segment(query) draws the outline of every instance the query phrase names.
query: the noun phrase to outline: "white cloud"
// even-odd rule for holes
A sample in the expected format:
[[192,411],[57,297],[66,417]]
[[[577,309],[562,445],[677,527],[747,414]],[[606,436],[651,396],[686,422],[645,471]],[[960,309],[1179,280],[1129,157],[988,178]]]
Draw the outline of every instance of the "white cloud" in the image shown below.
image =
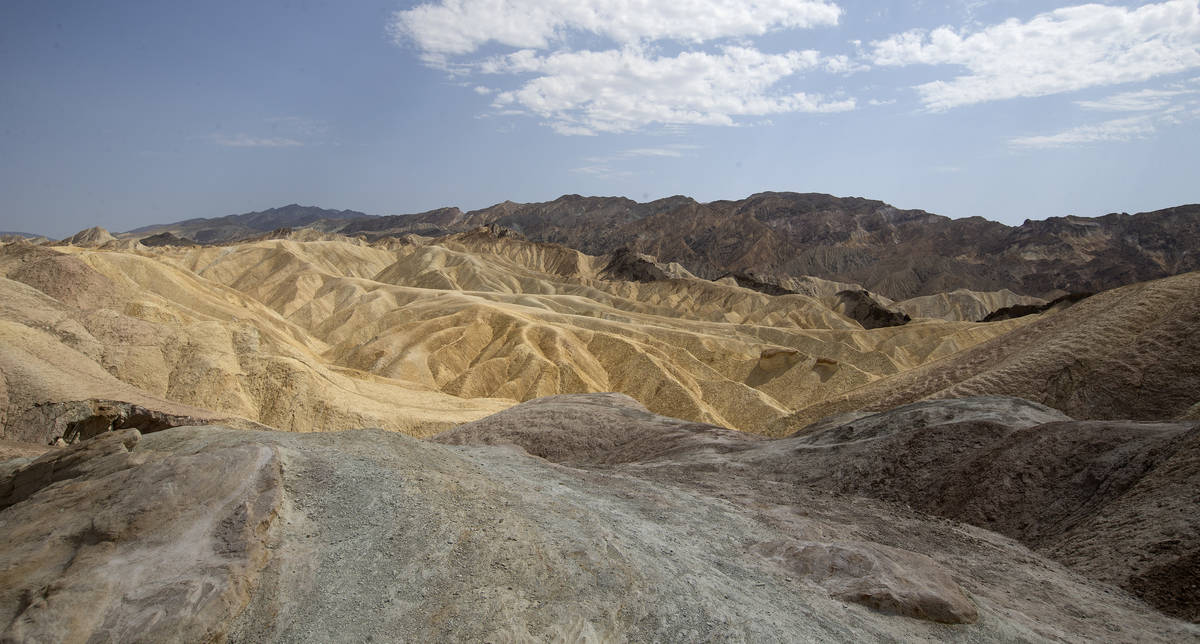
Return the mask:
[[1098,100],[1092,101],[1076,101],[1077,105],[1089,110],[1129,112],[1161,110],[1169,106],[1176,97],[1197,93],[1198,90],[1185,90],[1181,89],[1167,90],[1144,89],[1139,91],[1121,93]]
[[870,69],[868,65],[844,55],[825,57],[823,64],[824,70],[830,73],[848,75]]
[[1014,19],[971,33],[943,27],[931,31],[915,30],[872,43],[872,61],[877,65],[947,64],[965,67],[969,73],[954,78],[917,85],[917,90],[928,109],[940,110],[994,100],[1047,95],[1097,86],[1138,81],[1200,67],[1200,3],[1195,0],[1172,0],[1133,8],[1095,4],[1067,7],[1039,15],[1025,23]]
[[854,109],[854,99],[831,99],[817,95],[771,91],[782,80],[800,72],[819,68],[825,61],[816,51],[765,54],[749,47],[723,47],[719,53],[684,52],[672,57],[650,57],[641,47],[632,47],[600,52],[558,52],[544,56],[527,49],[483,63],[482,69],[490,73],[533,73],[539,75],[515,90],[499,93],[493,106],[499,109],[520,108],[544,118],[557,131],[564,134],[586,134],[633,131],[649,124],[736,125],[736,117],[796,112],[834,112]]
[[590,32],[624,44],[665,39],[689,42],[701,42],[722,38],[760,35],[776,29],[837,25],[842,10],[835,4],[821,0],[673,0],[667,3],[644,0],[441,0],[394,13],[390,28],[393,38],[401,43],[411,41],[424,52],[435,56],[469,54],[489,41],[516,48],[547,49],[574,31]]
[[[843,55],[825,57],[814,51],[762,54],[747,39],[774,31],[836,25],[843,10],[830,0],[553,0],[438,0],[394,13],[389,27],[396,44],[414,44],[426,64],[460,78],[498,75],[513,77],[514,83],[488,82],[475,88],[496,88],[492,105],[497,114],[517,112],[534,115],[561,134],[588,135],[604,132],[632,132],[649,126],[736,125],[741,118],[792,112],[827,112],[854,109],[855,101],[786,89],[778,85],[801,72],[849,75],[867,68],[860,60]],[[683,42],[688,50],[672,55],[663,55],[661,41]],[[483,45],[500,46],[511,53],[483,58],[478,52]],[[577,46],[584,40],[601,50],[587,50]]]
[[244,134],[234,134],[230,135],[214,135],[210,138],[214,143],[223,147],[256,148],[270,148],[297,147],[305,145],[300,141],[295,139],[283,137],[255,137]]

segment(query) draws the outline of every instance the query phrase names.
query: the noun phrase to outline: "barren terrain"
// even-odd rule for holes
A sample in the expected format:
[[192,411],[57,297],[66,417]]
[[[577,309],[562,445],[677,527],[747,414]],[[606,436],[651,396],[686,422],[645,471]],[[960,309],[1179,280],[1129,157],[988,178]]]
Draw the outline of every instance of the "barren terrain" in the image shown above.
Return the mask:
[[1,332],[0,358],[8,375],[4,436],[18,437],[35,405],[95,399],[127,401],[185,416],[240,418],[283,430],[308,431],[373,426],[425,435],[526,400],[552,394],[615,391],[631,395],[659,413],[758,433],[797,408],[956,352],[1028,323],[1022,319],[990,324],[947,320],[943,308],[906,326],[869,330],[838,312],[828,298],[799,295],[770,296],[727,280],[711,282],[665,266],[664,279],[643,282],[622,280],[606,271],[611,261],[555,245],[529,242],[486,229],[435,240],[416,238],[368,243],[343,237],[304,235],[217,247],[129,247],[97,233],[80,237],[85,244],[50,247],[15,243],[0,248]]
[[[218,639],[265,641],[469,640],[484,641],[1185,641],[1200,638],[1198,627],[1155,610],[1194,619],[1195,598],[1182,605],[1178,574],[1164,579],[1155,571],[1187,565],[1178,553],[1158,552],[1150,562],[1138,556],[1169,533],[1195,553],[1196,431],[1177,425],[1122,427],[1135,441],[1126,447],[1113,446],[1102,423],[1074,423],[1053,410],[1012,399],[977,399],[895,412],[792,439],[774,440],[654,415],[625,395],[597,394],[543,398],[453,430],[432,443],[378,430],[298,435],[184,426],[140,437],[134,429],[105,435],[19,466],[0,528],[10,546],[0,560],[4,637],[19,640],[99,641]],[[960,493],[961,516],[933,505],[905,505],[937,471],[904,468],[944,460],[966,467],[972,455],[1006,458],[1018,461],[1001,506],[1013,516],[1039,516],[1053,531],[1038,536],[985,519],[998,494],[989,478]],[[1085,449],[1058,451],[1078,466],[1047,469],[1019,457],[1030,433],[1069,437]],[[1102,464],[1120,485],[1091,500],[1077,471]],[[1146,460],[1170,465],[1175,504],[1156,507],[1165,479],[1143,471]],[[937,420],[932,451],[910,420],[913,413]],[[864,468],[883,454],[888,459],[860,484],[846,477],[846,464]],[[1124,529],[1130,513],[1147,518],[1147,531]],[[1069,539],[1074,557],[1059,552]]]
[[[436,237],[413,234],[349,237],[329,230],[364,221],[351,211],[329,221],[304,209],[219,221],[233,235],[300,216],[308,225],[222,245],[199,245],[181,236],[207,221],[146,240],[92,228],[56,244],[17,239],[0,245],[0,538],[0,641],[759,641],[1200,642],[1200,273],[1186,273],[1054,303],[1009,289],[936,291],[898,301],[847,281],[738,271],[715,277],[629,248],[594,255],[490,225]],[[1008,306],[1034,313],[988,323],[980,319]],[[540,219],[513,203],[512,215]]]

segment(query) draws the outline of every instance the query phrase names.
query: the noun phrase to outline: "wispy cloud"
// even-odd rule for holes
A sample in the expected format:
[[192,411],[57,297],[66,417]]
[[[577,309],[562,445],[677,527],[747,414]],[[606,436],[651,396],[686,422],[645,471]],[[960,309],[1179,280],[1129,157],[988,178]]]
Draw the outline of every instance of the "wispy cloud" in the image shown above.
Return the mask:
[[677,143],[653,147],[634,148],[623,150],[606,155],[587,157],[582,160],[588,165],[570,169],[573,172],[606,179],[619,179],[633,176],[633,171],[614,168],[615,165],[637,159],[654,158],[662,159],[688,156],[693,152],[703,147],[692,144]]
[[206,139],[219,146],[237,148],[278,148],[301,147],[326,141],[328,126],[322,121],[294,116],[282,116],[263,119],[260,129],[266,131],[257,134],[219,132],[208,135]]
[[1016,137],[1009,142],[1014,146],[1020,148],[1055,148],[1094,143],[1126,141],[1148,137],[1157,130],[1152,116],[1137,116],[1112,120],[1100,123],[1079,126],[1051,135]]
[[590,165],[573,168],[570,171],[574,173],[588,175],[596,178],[610,180],[630,178],[635,174],[629,170],[615,169],[607,165]]
[[1013,19],[975,31],[943,27],[928,31],[918,29],[871,43],[871,61],[879,66],[946,65],[965,67],[968,73],[948,80],[939,80],[915,86],[927,109],[942,110],[989,101],[1047,95],[1087,88],[1144,80],[1200,67],[1200,4],[1195,0],[1171,0],[1135,8],[1090,4],[1062,8],[1039,15],[1026,22]]
[[270,148],[299,147],[305,145],[296,139],[277,137],[255,137],[244,134],[236,134],[228,135],[218,134],[210,137],[213,143],[223,147],[250,148]]
[[668,144],[660,147],[635,148],[624,150],[610,155],[586,158],[585,160],[594,163],[608,163],[646,157],[670,157],[674,158],[681,157],[690,152],[701,148],[701,146],[690,144]]
[[1147,89],[1120,93],[1096,100],[1075,102],[1082,108],[1089,111],[1126,112],[1139,112],[1135,115],[1076,126],[1054,134],[1017,137],[1010,140],[1012,146],[1018,148],[1056,148],[1101,143],[1124,142],[1152,137],[1163,128],[1180,125],[1200,118],[1200,90],[1191,88],[1186,84],[1176,83],[1165,89]]
[[1200,90],[1176,89],[1157,90],[1153,89],[1144,89],[1139,91],[1125,92],[1094,101],[1077,101],[1076,104],[1085,109],[1099,111],[1135,112],[1161,110],[1169,106],[1176,98],[1200,92]]
[[297,116],[284,116],[264,119],[274,133],[284,133],[299,137],[312,139],[323,137],[328,133],[328,124],[323,121]]

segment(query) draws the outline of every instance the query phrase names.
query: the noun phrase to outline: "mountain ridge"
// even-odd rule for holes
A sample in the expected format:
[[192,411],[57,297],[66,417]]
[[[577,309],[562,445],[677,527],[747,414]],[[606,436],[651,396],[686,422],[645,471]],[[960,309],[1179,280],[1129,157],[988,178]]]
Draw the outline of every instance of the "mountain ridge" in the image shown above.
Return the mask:
[[143,237],[168,232],[203,243],[216,243],[239,240],[246,237],[284,227],[305,227],[321,220],[360,219],[373,216],[354,210],[336,210],[293,204],[257,211],[211,218],[194,218],[166,224],[153,224],[126,231],[122,237]]
[[518,203],[507,201],[477,210],[444,207],[420,213],[384,216],[293,206],[208,220],[192,220],[131,231],[122,237],[152,232],[168,232],[203,243],[233,242],[286,226],[374,239],[409,234],[440,236],[492,225],[512,229],[533,241],[557,243],[595,256],[623,249],[677,263],[700,278],[717,279],[731,273],[752,273],[776,282],[806,276],[857,284],[897,301],[964,288],[979,291],[1009,291],[1050,300],[1070,292],[1094,292],[1200,269],[1200,208],[1198,203],[1133,214],[1111,213],[1096,217],[1067,216],[1025,221],[1016,227],[978,217],[953,219],[918,209],[903,210],[879,200],[814,193],[762,192],[740,200],[720,200],[704,203],[679,195],[643,203],[623,197],[587,197],[571,193],[548,202]]

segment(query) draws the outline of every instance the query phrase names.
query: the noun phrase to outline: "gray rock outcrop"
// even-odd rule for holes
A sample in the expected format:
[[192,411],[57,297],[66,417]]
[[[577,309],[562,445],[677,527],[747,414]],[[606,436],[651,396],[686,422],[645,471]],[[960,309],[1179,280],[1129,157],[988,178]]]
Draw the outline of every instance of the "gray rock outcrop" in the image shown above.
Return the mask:
[[[141,436],[135,431],[107,432],[60,450],[0,465],[4,507],[0,511],[0,639],[7,641],[792,641],[1182,641],[1200,638],[1200,627],[1164,616],[1076,562],[1063,566],[1067,552],[1087,553],[1167,594],[1159,567],[1142,570],[1121,554],[1144,549],[1150,534],[1109,529],[1174,494],[1169,529],[1181,535],[1194,524],[1196,461],[1183,450],[1192,440],[1187,428],[1157,427],[1116,458],[1096,445],[1103,434],[1042,407],[1008,399],[963,401],[951,406],[897,410],[895,417],[863,417],[794,438],[770,440],[652,414],[625,395],[549,396],[424,440],[378,430],[304,434],[183,426]],[[1055,494],[1062,528],[1077,541],[1063,551],[1030,548],[991,531],[908,507],[905,500],[977,453],[997,462],[1036,435],[1074,441],[1044,452],[1044,458],[1010,482],[1010,505],[1032,511]],[[1124,482],[1102,492],[1099,505],[1072,493],[1080,465]],[[995,478],[975,464],[981,482],[957,502],[975,509]],[[877,462],[894,482],[889,490],[862,475]],[[1009,415],[1020,419],[1012,429],[992,421]]]

